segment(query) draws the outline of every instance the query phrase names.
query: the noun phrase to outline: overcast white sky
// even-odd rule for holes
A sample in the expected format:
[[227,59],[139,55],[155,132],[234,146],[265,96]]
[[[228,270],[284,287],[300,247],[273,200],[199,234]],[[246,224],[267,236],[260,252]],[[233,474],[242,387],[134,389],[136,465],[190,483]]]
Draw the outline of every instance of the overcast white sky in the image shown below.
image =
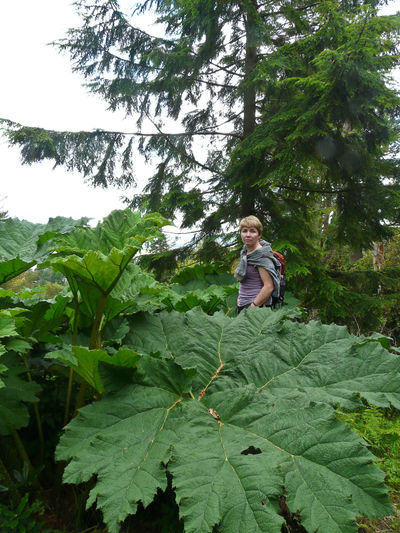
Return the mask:
[[[83,79],[72,73],[68,56],[59,54],[54,47],[46,46],[50,42],[63,37],[68,28],[79,25],[79,19],[75,13],[70,0],[1,0],[0,5],[0,118],[8,118],[23,124],[59,130],[90,130],[97,128],[132,131],[135,127],[132,119],[125,121],[122,114],[107,112],[105,103],[87,92],[82,85]],[[97,220],[107,215],[111,210],[124,207],[119,197],[129,192],[113,189],[96,189],[84,183],[83,177],[76,173],[67,172],[62,168],[53,169],[50,161],[23,167],[19,161],[19,152],[17,148],[9,148],[4,138],[0,137],[0,210],[7,210],[10,216],[37,222],[47,222],[48,218],[60,215],[76,218],[86,216]],[[136,175],[143,180],[152,172],[138,157]],[[387,11],[392,13],[400,9],[400,0],[390,1]]]
[[[2,0],[0,10],[0,118],[8,118],[23,124],[59,130],[91,130],[95,128],[134,131],[134,119],[124,121],[124,115],[106,111],[106,103],[92,95],[82,86],[83,79],[72,72],[68,56],[59,54],[56,48],[46,45],[51,41],[62,38],[68,28],[79,25],[79,19],[75,13],[70,0]],[[29,166],[20,164],[19,149],[8,147],[5,138],[0,137],[0,210],[7,210],[9,215],[34,222],[47,222],[48,218],[60,215],[76,218],[87,216],[99,220],[114,209],[125,208],[119,197],[129,192],[110,188],[105,190],[88,186],[80,174],[67,172],[61,167],[54,169],[51,161]],[[143,167],[143,163],[139,158],[137,176],[143,178],[151,173],[151,169]]]

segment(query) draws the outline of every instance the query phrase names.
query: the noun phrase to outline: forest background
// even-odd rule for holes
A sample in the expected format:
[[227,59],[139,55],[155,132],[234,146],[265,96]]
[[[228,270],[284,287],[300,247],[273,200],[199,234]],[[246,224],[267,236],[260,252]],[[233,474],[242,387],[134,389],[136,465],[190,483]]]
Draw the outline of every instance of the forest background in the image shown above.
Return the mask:
[[[377,269],[373,262],[379,248],[378,266],[382,264],[382,241],[396,224],[395,201],[396,150],[395,99],[381,84],[394,88],[396,84],[387,79],[396,69],[395,47],[384,61],[374,47],[384,28],[375,28],[370,36],[360,20],[338,33],[342,23],[337,10],[337,20],[325,14],[327,23],[319,29],[318,38],[334,41],[342,61],[321,44],[318,63],[313,45],[304,28],[280,28],[278,21],[270,36],[260,35],[257,45],[275,47],[274,53],[252,59],[254,94],[243,83],[244,62],[251,60],[243,48],[225,47],[225,42],[214,43],[210,53],[226,62],[236,55],[235,72],[209,71],[200,84],[192,78],[207,67],[208,56],[179,78],[173,70],[182,68],[183,54],[181,50],[167,51],[172,65],[164,65],[154,88],[149,83],[149,72],[160,59],[137,52],[143,63],[135,72],[125,72],[124,59],[102,57],[99,49],[88,50],[87,64],[78,64],[78,54],[86,52],[74,43],[75,72],[84,76],[105,75],[105,83],[87,81],[95,97],[104,99],[120,119],[125,111],[134,125],[138,114],[144,122],[143,133],[156,132],[156,136],[141,138],[143,152],[147,152],[147,171],[143,164],[138,137],[122,134],[86,134],[87,149],[77,154],[71,137],[67,139],[68,146],[52,146],[53,154],[23,151],[22,162],[53,161],[59,167],[82,171],[87,183],[112,189],[115,202],[115,185],[127,188],[122,193],[128,203],[132,201],[131,189],[137,183],[139,188],[132,205],[159,211],[180,226],[181,238],[189,239],[191,230],[204,250],[213,248],[210,257],[221,258],[237,220],[248,211],[255,211],[268,227],[267,238],[288,255],[288,276],[303,275],[302,280],[293,278],[293,284],[300,288],[307,277],[320,280],[322,284],[318,295],[309,295],[308,307],[324,308],[322,318],[343,322],[343,314],[352,315],[352,330],[380,329],[385,321],[386,332],[394,331],[393,317],[397,305],[386,296],[377,308],[376,299],[368,300],[371,290],[385,296],[379,274],[372,274],[368,281],[348,272],[363,250],[370,250],[372,269]],[[164,131],[173,131],[173,137],[159,136],[155,125],[145,116],[147,103],[134,95],[124,96],[122,86],[116,87],[118,77],[136,76],[143,98],[153,93],[153,99],[162,98],[159,109],[167,122]],[[341,263],[348,280],[343,284],[343,275],[334,274],[324,286],[325,272],[314,249],[314,245],[327,257],[340,251],[345,253],[325,265]],[[137,21],[162,36],[164,31],[146,11]],[[115,159],[133,149],[129,172],[125,173]],[[293,33],[293,43],[280,47],[276,34]],[[360,140],[359,131],[374,128],[380,137]],[[226,123],[214,138],[216,119],[218,113]],[[261,167],[248,170],[242,151]],[[311,34],[320,21],[306,21],[307,12],[303,21]],[[389,250],[385,266],[396,266],[396,257]],[[174,88],[161,86],[162,77],[174,79]],[[335,6],[327,4],[320,9],[331,14],[335,12]],[[376,8],[394,10],[395,4],[378,4]],[[129,2],[121,3],[124,13],[131,13]],[[374,116],[374,105],[380,106],[382,116]],[[300,52],[303,64],[291,64]],[[228,234],[225,239],[216,240],[221,229]],[[116,40],[111,46],[118,46],[118,36],[110,35],[107,39]],[[148,173],[147,189],[143,189],[143,176]],[[363,41],[354,33],[357,26],[362,32]],[[366,296],[361,303],[359,292],[361,285]],[[195,29],[195,20],[193,28],[184,31],[207,31],[211,28]],[[382,41],[379,45],[390,49],[391,43]],[[284,71],[286,61],[295,72]],[[285,98],[277,105],[277,91]],[[217,146],[205,157],[207,146]],[[293,109],[286,108],[284,101],[291,101]],[[83,147],[83,138],[75,136],[76,141]],[[386,276],[386,286],[396,282]],[[198,121],[202,121],[197,131],[191,132]],[[193,94],[194,86],[204,97]],[[100,40],[105,37],[99,34],[90,37]],[[227,135],[231,123],[235,133]],[[241,106],[246,109],[242,124]],[[151,180],[149,173],[153,168],[156,173]],[[236,142],[242,135],[246,144]],[[304,70],[314,64],[314,72]],[[302,41],[294,34],[303,32]],[[180,122],[185,114],[188,125]],[[116,77],[113,86],[107,78]],[[349,133],[344,140],[343,126]],[[295,161],[289,150],[297,152]],[[270,38],[274,43],[261,44]],[[172,268],[177,259],[170,258]],[[186,128],[188,135],[179,137]],[[182,104],[180,119],[177,112]]]
[[[75,70],[85,76],[89,90],[105,99],[111,111],[121,110],[135,119],[135,129],[128,132],[101,130],[68,132],[21,125],[7,118],[1,123],[11,145],[19,146],[23,162],[30,164],[46,160],[80,173],[96,187],[129,187],[134,184],[137,152],[156,167],[140,194],[125,197],[127,206],[142,213],[158,212],[167,220],[174,221],[193,238],[182,246],[170,246],[157,237],[140,257],[140,264],[160,282],[169,282],[179,270],[192,265],[217,265],[218,272],[231,272],[239,250],[236,228],[239,218],[253,212],[265,223],[265,235],[287,259],[287,283],[305,311],[304,321],[315,319],[347,326],[352,333],[370,335],[375,331],[387,337],[395,347],[399,345],[399,267],[398,96],[392,73],[398,65],[398,16],[377,16],[378,2],[284,2],[280,3],[232,2],[160,2],[151,7],[158,11],[160,34],[149,34],[145,14],[152,3],[139,4],[132,19],[126,5],[99,1],[91,4],[82,0],[76,3],[83,24],[56,45],[71,56]],[[26,271],[19,280],[13,274],[3,289],[15,291],[39,285],[39,272]],[[91,349],[100,346],[93,336]],[[146,25],[137,29],[135,20]]]

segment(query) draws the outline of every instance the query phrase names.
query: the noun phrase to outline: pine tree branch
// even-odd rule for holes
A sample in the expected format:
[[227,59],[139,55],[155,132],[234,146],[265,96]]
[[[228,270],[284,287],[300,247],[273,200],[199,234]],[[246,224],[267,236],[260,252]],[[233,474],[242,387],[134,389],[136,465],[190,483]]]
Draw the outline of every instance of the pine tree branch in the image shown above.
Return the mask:
[[[163,72],[164,68],[146,65],[138,63],[133,63],[128,59],[111,52],[103,47],[102,52],[107,55],[114,59],[125,63],[131,67],[136,67],[140,68],[145,69],[151,72],[155,71],[158,72]],[[192,78],[189,74],[186,79],[192,82],[202,83],[209,86],[235,90],[238,88],[234,85],[224,84],[209,80],[205,80],[200,78]],[[238,72],[233,72],[226,68],[210,62],[208,63],[217,67],[221,71],[225,71],[231,75],[235,75],[244,79],[244,75],[237,73]],[[215,74],[219,70],[215,70],[210,72],[200,72],[201,75],[210,75]],[[191,55],[197,55],[192,52]],[[79,71],[79,68],[76,69]]]
[[[128,59],[115,54],[104,48],[102,48],[103,53],[109,56],[114,59],[125,63],[131,67],[145,68],[151,72],[153,71],[162,72],[164,70],[160,67],[145,65],[138,63],[133,63]],[[192,78],[188,75],[187,79],[196,82],[205,84],[211,86],[219,87],[229,89],[237,89],[237,86],[233,85],[223,84],[209,80],[204,80],[200,78]],[[230,74],[238,76],[244,78],[244,75],[228,70],[228,69],[210,62],[213,65],[219,68],[219,70],[224,71]],[[210,72],[200,72],[200,74],[205,75],[210,75],[214,74],[219,71],[217,70]],[[191,53],[191,55],[196,55],[195,53]]]
[[181,235],[186,234],[190,234],[199,233],[201,230],[188,231],[184,232],[175,232],[164,230],[163,229],[163,233],[168,234]]
[[[215,135],[217,136],[234,137],[241,138],[238,134],[233,132],[229,132],[207,131],[212,128],[210,127],[201,130],[190,132],[162,132],[160,129],[158,133],[133,132],[115,131],[99,129],[89,132],[87,131],[67,132],[73,134],[79,134],[92,135],[95,133],[110,135],[134,136],[143,137],[174,137],[211,136]],[[9,127],[25,128],[39,130],[48,132],[50,134],[60,135],[65,134],[65,132],[54,130],[48,130],[44,128],[36,127],[24,126],[5,118],[0,118],[0,125],[3,121]],[[150,118],[148,119],[155,125]],[[215,127],[223,125],[223,123]]]
[[[301,192],[306,192],[322,194],[338,194],[350,192],[353,190],[351,188],[335,189],[336,190],[328,189],[314,189],[302,187],[290,186],[279,184],[271,184],[271,188],[278,187],[276,188],[284,189]],[[367,189],[368,187],[359,185],[359,189]]]
[[[175,45],[180,40],[167,39],[151,35],[140,28],[131,24],[126,18],[123,13],[114,6],[112,6],[112,10],[117,14],[123,24],[127,25],[130,29],[140,33],[153,42],[171,45]],[[159,67],[150,67],[150,66],[131,63],[129,59],[124,58],[110,52],[109,50],[102,47],[103,53],[111,57],[124,62],[131,66],[135,66],[151,70],[162,71],[163,69]],[[194,78],[193,82],[203,83],[209,85],[229,89],[235,89],[238,87],[225,84],[220,84],[216,82],[207,81],[202,79]],[[208,63],[216,67],[218,70],[208,74],[212,74],[221,70],[233,75],[240,77],[244,77],[244,75],[238,73],[230,70],[226,67],[209,61]],[[192,50],[189,53],[194,56],[198,56],[198,53]],[[237,37],[232,41],[228,43],[224,46],[228,46],[237,40]]]
[[245,77],[244,74],[243,74],[229,70],[229,68],[225,67],[211,61],[209,61],[209,64],[215,67],[216,67],[217,70],[212,71],[208,74],[214,74],[221,71],[227,72],[229,74],[243,78]]
[[[121,12],[113,8],[118,14],[126,25],[132,29],[137,31],[151,40],[173,45],[180,41],[179,40],[167,39],[153,36],[149,34],[143,30],[137,27],[132,25],[125,17]],[[233,75],[239,76],[244,78],[244,75],[231,71],[227,68],[209,61],[209,63],[219,69]],[[244,35],[244,31],[242,36],[237,37],[229,42],[225,44],[225,47],[236,42]],[[194,51],[191,51],[190,54],[196,56],[199,54]],[[195,79],[194,81],[199,81],[203,83],[209,83],[202,80]],[[225,86],[228,88],[235,88],[237,87],[231,86]],[[224,85],[216,85],[218,86],[225,87]],[[154,68],[160,71],[160,68]],[[122,59],[117,56],[114,56],[120,59]],[[109,51],[105,51],[111,54],[112,55]]]
[[237,86],[225,84],[204,80],[197,78],[192,78],[191,80],[196,82],[205,84],[205,85],[213,87],[218,87],[233,90],[237,90]]
[[161,72],[162,68],[134,62],[132,62],[128,59],[111,52],[107,49],[103,47],[101,49],[104,54],[109,56],[114,59],[125,63],[129,65],[134,67],[145,68],[152,72],[153,71]]
[[153,36],[141,29],[134,26],[129,21],[122,12],[112,5],[111,7],[114,12],[117,13],[121,21],[127,26],[133,30],[138,32],[145,36],[153,41],[157,41],[162,42],[166,44],[176,44],[176,42],[179,42],[179,39],[167,39]]
[[[315,2],[304,6],[293,8],[292,7],[293,10],[298,12],[303,11],[305,11],[313,7],[320,5],[320,2]],[[280,10],[272,12],[262,13],[260,14],[264,17],[267,17],[279,15],[286,15],[285,11]],[[259,8],[269,4],[266,1],[266,3],[258,5]]]
[[[244,111],[239,111],[241,112],[237,113],[225,121],[220,123],[213,126],[208,126],[204,127],[201,131],[203,132],[210,130],[211,130],[214,128],[218,128],[222,126],[231,122],[239,117],[243,112]],[[236,134],[231,133],[232,136],[236,136],[239,138],[241,138],[241,136]]]
[[186,159],[190,161],[198,166],[203,169],[213,174],[217,174],[222,176],[223,174],[216,170],[200,162],[192,155],[190,155],[185,152],[183,153],[177,149],[177,147],[173,144],[168,135],[164,134],[159,127],[148,114],[145,110],[146,116],[159,132],[161,136],[165,137],[168,143],[173,149],[177,153],[178,153]]

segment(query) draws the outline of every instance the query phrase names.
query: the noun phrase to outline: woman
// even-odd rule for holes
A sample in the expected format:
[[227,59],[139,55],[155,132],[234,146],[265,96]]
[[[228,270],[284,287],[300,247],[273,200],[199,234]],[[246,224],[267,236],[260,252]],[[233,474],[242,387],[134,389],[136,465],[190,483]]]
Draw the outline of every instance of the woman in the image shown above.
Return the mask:
[[254,216],[249,216],[241,220],[240,225],[240,234],[244,246],[241,253],[239,264],[233,276],[240,281],[239,294],[237,304],[237,311],[239,314],[241,310],[248,307],[271,306],[271,295],[274,290],[279,291],[279,285],[280,281],[278,272],[279,262],[274,256],[270,244],[261,239],[263,227],[258,218]]

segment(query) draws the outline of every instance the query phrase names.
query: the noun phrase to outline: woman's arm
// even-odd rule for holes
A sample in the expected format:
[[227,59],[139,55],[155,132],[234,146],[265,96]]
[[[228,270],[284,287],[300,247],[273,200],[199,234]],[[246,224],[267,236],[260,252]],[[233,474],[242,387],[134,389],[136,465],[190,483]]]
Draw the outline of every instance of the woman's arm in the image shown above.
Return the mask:
[[274,289],[274,286],[272,278],[268,271],[262,267],[257,267],[262,281],[263,282],[263,286],[258,294],[254,299],[250,307],[258,307],[264,304],[270,297]]

